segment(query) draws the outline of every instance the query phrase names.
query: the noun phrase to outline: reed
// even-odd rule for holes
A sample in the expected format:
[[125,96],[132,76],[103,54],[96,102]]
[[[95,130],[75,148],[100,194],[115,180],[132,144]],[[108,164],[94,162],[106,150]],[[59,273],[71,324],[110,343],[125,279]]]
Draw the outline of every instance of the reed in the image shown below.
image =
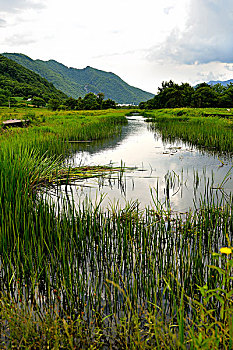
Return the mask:
[[[231,276],[233,264],[232,260],[233,202],[232,196],[226,197],[214,196],[209,183],[199,204],[193,211],[175,215],[155,198],[153,207],[140,211],[137,203],[127,203],[124,209],[114,206],[103,212],[99,203],[81,202],[78,207],[70,195],[55,202],[45,195],[41,196],[34,190],[41,181],[45,182],[51,177],[53,181],[63,166],[62,160],[51,155],[69,149],[62,132],[55,141],[53,136],[44,135],[43,127],[36,140],[32,126],[32,131],[9,132],[11,142],[3,135],[0,154],[0,278],[0,330],[1,348],[122,349],[199,349],[228,349],[232,347],[233,321],[232,297],[233,281]],[[71,126],[70,134],[81,140],[80,134]],[[117,119],[110,121],[111,132],[118,130],[115,126]],[[87,129],[85,136],[89,139],[94,128]],[[219,252],[222,247],[228,248],[228,254]],[[173,178],[167,178],[169,186],[173,186]],[[42,149],[32,151],[39,144]],[[41,153],[47,146],[47,154]],[[65,174],[67,183],[70,178]],[[66,132],[68,138],[69,132],[68,126]],[[59,185],[56,193],[59,197]]]
[[211,111],[214,109],[190,109],[185,109],[156,110],[148,112],[144,112],[144,116],[151,122],[150,127],[160,133],[162,139],[174,143],[180,139],[187,143],[189,145],[194,146],[200,149],[204,149],[213,153],[220,154],[228,154],[232,155],[233,151],[233,118],[231,114],[224,116],[220,112],[224,110]]

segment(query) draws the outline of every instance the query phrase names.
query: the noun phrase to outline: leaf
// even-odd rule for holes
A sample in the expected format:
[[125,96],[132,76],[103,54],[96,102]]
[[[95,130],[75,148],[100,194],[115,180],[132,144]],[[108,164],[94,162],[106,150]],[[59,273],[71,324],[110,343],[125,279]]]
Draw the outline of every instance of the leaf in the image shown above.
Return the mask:
[[211,254],[213,258],[217,258],[221,256],[219,253],[216,253],[215,252],[211,253]]
[[199,333],[198,340],[199,344],[202,343],[202,333]]
[[220,274],[225,274],[225,270],[222,269],[216,266],[212,265],[207,265],[207,267],[217,270]]
[[226,290],[225,290],[221,288],[215,288],[217,289],[212,289],[207,291],[206,293],[213,293],[213,294],[218,292],[222,292],[222,293],[226,294]]
[[232,290],[226,294],[227,298],[230,298],[233,294],[233,290]]
[[216,299],[218,299],[223,306],[224,304],[224,299],[223,298],[216,294],[215,295]]

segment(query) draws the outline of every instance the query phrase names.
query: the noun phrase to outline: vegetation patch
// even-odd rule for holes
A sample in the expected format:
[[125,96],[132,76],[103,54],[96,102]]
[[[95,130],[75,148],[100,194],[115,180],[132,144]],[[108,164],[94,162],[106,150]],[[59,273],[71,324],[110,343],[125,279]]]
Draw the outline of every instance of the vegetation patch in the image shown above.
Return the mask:
[[[126,121],[121,111],[65,112],[53,112],[41,109],[36,112],[28,129],[1,130],[0,140],[0,342],[1,348],[50,349],[228,349],[233,347],[233,281],[232,277],[233,261],[232,256],[233,206],[232,196],[222,198],[220,190],[216,202],[208,180],[199,208],[184,214],[171,215],[170,211],[160,207],[156,200],[152,206],[142,212],[135,203],[127,204],[125,208],[113,208],[103,212],[98,204],[83,202],[76,206],[72,198],[61,198],[56,202],[38,195],[38,189],[42,184],[69,181],[81,177],[105,174],[112,169],[103,167],[64,169],[63,164],[65,157],[75,151],[76,144],[67,141],[89,140],[109,137],[119,132]],[[183,130],[195,121],[197,125],[224,125],[228,122],[231,131],[231,123],[228,119],[192,116],[197,110],[175,111],[152,111],[150,116],[158,113],[157,125],[161,124],[161,133],[166,135],[166,124],[173,123],[173,127],[184,123]],[[3,109],[1,118],[6,118],[7,111]],[[26,110],[15,112],[24,117]],[[193,145],[198,144],[197,139],[192,138]],[[221,141],[223,145],[228,142],[226,138]],[[186,121],[175,119],[186,117]]]
[[231,155],[233,152],[233,118],[230,113],[223,117],[223,109],[197,109],[186,108],[182,109],[160,109],[147,112],[148,111],[142,112],[147,121],[151,122],[150,127],[158,132],[160,132],[163,139],[173,143],[180,139],[190,145],[213,152],[217,154],[226,154]]

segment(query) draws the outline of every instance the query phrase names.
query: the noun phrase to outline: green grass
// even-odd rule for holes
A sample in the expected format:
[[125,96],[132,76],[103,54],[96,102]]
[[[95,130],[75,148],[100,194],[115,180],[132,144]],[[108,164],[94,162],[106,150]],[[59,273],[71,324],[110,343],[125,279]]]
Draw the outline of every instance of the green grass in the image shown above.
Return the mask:
[[118,110],[95,111],[65,112],[53,112],[43,109],[31,108],[11,110],[3,107],[0,111],[0,122],[9,119],[29,119],[31,122],[29,128],[12,128],[8,130],[0,129],[1,138],[0,139],[0,147],[7,147],[8,144],[11,149],[17,149],[19,145],[31,148],[36,148],[42,156],[46,151],[50,155],[66,155],[77,147],[74,143],[70,145],[68,141],[86,140],[91,141],[110,137],[120,132],[122,124],[127,123],[124,116],[125,112]]
[[198,109],[184,108],[182,109],[172,109],[156,110],[148,112],[142,112],[147,119],[147,120],[152,122],[151,128],[160,132],[163,140],[168,140],[171,142],[175,142],[180,139],[187,143],[187,144],[219,154],[233,154],[233,114],[225,109]]
[[[120,125],[125,122],[121,111],[108,111],[103,116],[99,112],[55,113],[40,110],[36,112],[28,129],[2,130],[0,145],[0,301],[0,348],[45,349],[223,349],[231,349],[233,332],[232,271],[233,265],[232,254],[224,255],[219,253],[220,247],[232,247],[233,217],[233,198],[222,198],[220,192],[217,201],[212,195],[214,191],[207,187],[199,208],[184,214],[173,215],[155,202],[153,207],[140,211],[135,203],[128,203],[124,209],[113,208],[105,213],[101,211],[99,203],[95,205],[85,201],[76,206],[70,195],[55,202],[35,190],[50,177],[55,180],[64,167],[62,161],[65,155],[73,151],[69,140],[86,140],[109,137],[120,130]],[[22,110],[18,116],[22,116],[29,111]],[[65,174],[68,184],[70,178]],[[59,197],[59,185],[56,192]]]

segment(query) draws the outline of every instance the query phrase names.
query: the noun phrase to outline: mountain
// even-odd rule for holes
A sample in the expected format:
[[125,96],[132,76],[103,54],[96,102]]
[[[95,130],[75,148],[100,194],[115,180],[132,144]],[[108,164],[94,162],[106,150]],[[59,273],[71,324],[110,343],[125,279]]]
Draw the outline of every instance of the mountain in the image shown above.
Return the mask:
[[223,81],[218,80],[216,81],[209,81],[208,84],[211,85],[222,84],[220,85],[226,86],[231,83],[233,83],[233,79],[229,79],[231,80]]
[[58,89],[62,91],[69,96],[76,98],[80,96],[83,97],[89,92],[97,93],[101,92],[104,93],[106,99],[110,98],[119,103],[124,103],[137,104],[152,98],[155,95],[129,85],[119,77],[113,73],[100,70],[88,66],[83,69],[70,68],[54,60],[45,61],[39,60],[34,60],[22,54],[14,53],[4,53],[3,55],[8,58],[11,59],[45,78],[50,82]]
[[59,91],[50,83],[39,75],[26,68],[12,60],[0,54],[0,88],[1,94],[11,95],[11,96],[34,97],[38,97],[43,98],[46,102],[51,98],[56,98],[63,99],[67,97],[63,92]]

